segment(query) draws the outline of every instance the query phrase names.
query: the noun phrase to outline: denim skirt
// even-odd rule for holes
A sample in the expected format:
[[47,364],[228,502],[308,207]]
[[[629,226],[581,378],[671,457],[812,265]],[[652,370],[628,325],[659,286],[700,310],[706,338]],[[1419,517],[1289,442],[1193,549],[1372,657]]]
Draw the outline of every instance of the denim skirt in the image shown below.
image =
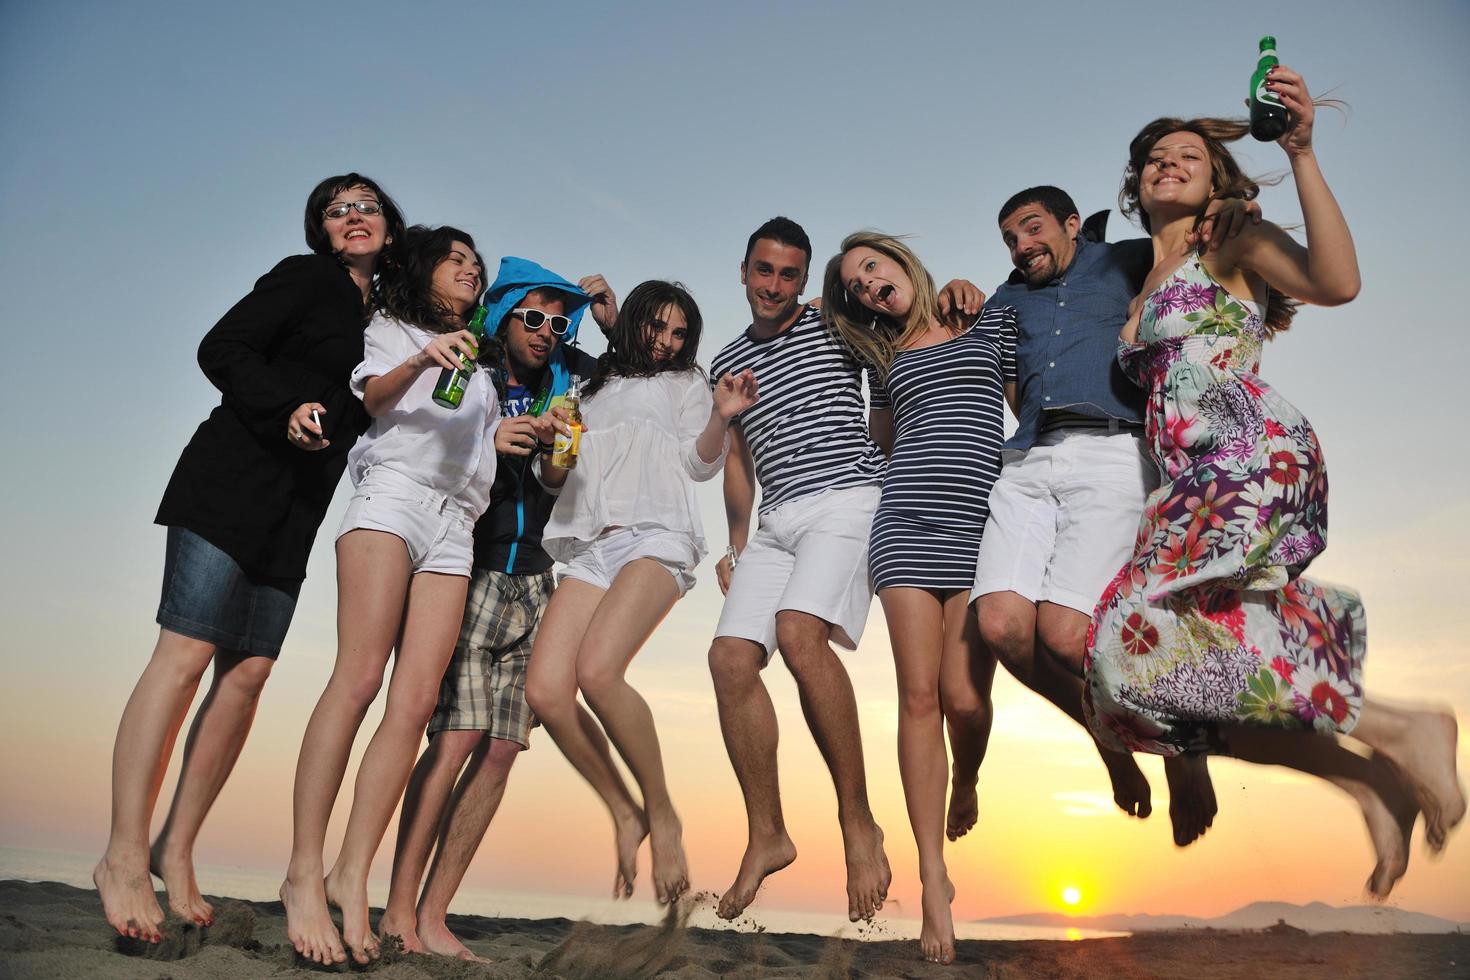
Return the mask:
[[253,578],[246,574],[231,556],[190,530],[171,526],[167,528],[166,558],[157,623],[162,627],[185,636],[215,644],[219,649],[275,658],[279,652],[294,613],[301,582]]

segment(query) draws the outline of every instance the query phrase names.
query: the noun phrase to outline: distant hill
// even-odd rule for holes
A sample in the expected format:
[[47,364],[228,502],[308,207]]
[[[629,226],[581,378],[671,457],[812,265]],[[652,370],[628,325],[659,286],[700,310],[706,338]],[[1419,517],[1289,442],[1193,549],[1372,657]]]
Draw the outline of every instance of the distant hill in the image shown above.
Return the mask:
[[1207,928],[1227,930],[1262,930],[1284,922],[1289,926],[1308,932],[1346,932],[1372,934],[1401,933],[1433,934],[1470,932],[1470,925],[1426,914],[1385,906],[1361,906],[1335,907],[1319,902],[1302,905],[1265,901],[1252,903],[1223,916],[1210,918],[1170,915],[1131,915],[1071,916],[1053,913],[1039,913],[977,920],[985,923],[996,924],[1086,928],[1109,931],[1134,932]]

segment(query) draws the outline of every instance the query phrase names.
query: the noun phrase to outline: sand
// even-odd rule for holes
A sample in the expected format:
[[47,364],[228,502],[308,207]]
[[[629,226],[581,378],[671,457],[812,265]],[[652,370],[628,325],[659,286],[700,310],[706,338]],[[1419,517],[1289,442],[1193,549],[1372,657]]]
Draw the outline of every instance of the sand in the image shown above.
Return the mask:
[[1340,980],[1422,977],[1470,977],[1470,935],[1400,935],[1304,934],[1291,929],[1258,933],[1199,930],[1069,942],[961,941],[955,966],[924,964],[913,941],[862,942],[805,935],[687,929],[674,916],[659,926],[602,926],[568,921],[450,916],[450,925],[474,952],[494,962],[479,964],[390,952],[367,969],[324,970],[298,959],[287,942],[281,903],[247,902],[209,896],[218,911],[216,924],[205,931],[172,923],[164,943],[154,946],[118,938],[103,920],[96,892],[60,884],[5,881],[0,882],[0,978],[104,978],[248,980],[339,972],[370,973],[378,980],[457,980],[531,977],[610,980],[658,976],[686,980],[724,976],[742,978],[937,978],[976,977],[1003,980],[1037,977],[1103,980],[1111,977],[1210,980],[1275,976]]

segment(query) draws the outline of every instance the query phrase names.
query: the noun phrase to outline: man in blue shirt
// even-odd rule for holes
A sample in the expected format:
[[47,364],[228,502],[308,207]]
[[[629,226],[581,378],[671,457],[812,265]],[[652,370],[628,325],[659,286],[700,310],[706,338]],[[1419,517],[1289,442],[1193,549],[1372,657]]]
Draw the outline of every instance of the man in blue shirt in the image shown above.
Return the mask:
[[[1083,725],[1081,675],[1087,628],[1099,595],[1130,557],[1145,500],[1159,479],[1143,438],[1143,393],[1124,376],[1116,360],[1119,333],[1154,259],[1148,239],[1112,244],[1087,239],[1073,200],[1057,187],[1039,186],[1018,192],[1001,209],[998,224],[1016,270],[989,303],[1015,307],[1020,314],[1015,377],[1007,379],[1007,396],[1018,419],[1018,430],[1003,447],[1004,469],[990,496],[990,509],[972,593],[983,638],[1011,672]],[[1203,756],[1167,762],[1175,843],[1184,846],[1205,832],[1217,810]],[[1150,787],[1131,756],[1102,751],[1118,806],[1133,817],[1151,813]],[[1245,209],[1233,204],[1219,215],[1237,218]],[[1051,656],[1035,657],[1038,646]]]

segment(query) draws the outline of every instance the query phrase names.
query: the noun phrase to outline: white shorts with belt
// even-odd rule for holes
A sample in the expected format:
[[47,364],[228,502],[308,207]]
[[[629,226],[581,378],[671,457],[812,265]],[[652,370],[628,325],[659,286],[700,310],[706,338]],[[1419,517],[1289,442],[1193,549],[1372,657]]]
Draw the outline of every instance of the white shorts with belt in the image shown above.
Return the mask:
[[344,515],[337,537],[360,528],[395,534],[405,542],[413,571],[469,576],[473,559],[473,530],[477,515],[460,500],[440,494],[389,468],[374,465],[363,474]]
[[881,495],[881,486],[873,484],[828,491],[791,500],[762,516],[760,526],[738,558],[715,635],[747,639],[763,646],[767,661],[776,649],[776,614],[785,610],[805,612],[832,625],[832,639],[844,648],[855,649],[864,630],[873,592],[868,567],[869,529]]
[[1132,554],[1145,499],[1158,484],[1158,474],[1140,434],[1103,428],[1060,428],[1044,433],[1027,452],[1006,461],[989,499],[990,514],[981,543],[971,600],[990,593],[1011,591],[1035,602],[1051,602],[1091,615],[1104,588]]

